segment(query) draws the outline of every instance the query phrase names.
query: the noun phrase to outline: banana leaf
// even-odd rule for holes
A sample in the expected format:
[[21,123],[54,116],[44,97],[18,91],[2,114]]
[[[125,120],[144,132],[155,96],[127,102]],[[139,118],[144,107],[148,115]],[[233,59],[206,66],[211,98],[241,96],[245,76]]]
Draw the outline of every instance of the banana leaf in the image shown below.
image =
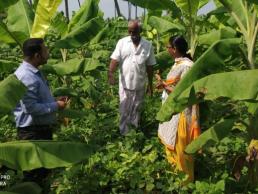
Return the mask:
[[235,15],[238,21],[236,22],[239,24],[243,25],[245,28],[247,25],[248,18],[249,13],[247,11],[243,0],[219,0],[220,3],[229,11],[234,13],[238,15]]
[[0,71],[3,72],[10,72],[12,71],[19,66],[19,63],[5,60],[0,59]]
[[36,11],[35,16],[34,22],[32,27],[32,31],[31,32],[30,37],[35,38],[44,38],[44,37],[47,32],[51,22],[51,19],[55,13],[62,0],[39,0]]
[[188,154],[192,154],[198,151],[203,147],[205,146],[206,147],[212,144],[212,143],[216,143],[223,139],[225,137],[230,133],[230,131],[234,125],[234,124],[236,120],[234,119],[222,119],[214,125],[204,132],[196,139],[193,141],[186,147],[185,152]]
[[26,86],[25,86],[17,79],[15,75],[12,74],[7,77],[7,78],[0,82],[0,113],[8,114],[9,113],[14,109],[19,101],[23,96],[27,90]]
[[178,111],[182,110],[178,107],[177,109],[178,99],[182,92],[192,85],[193,82],[201,78],[214,73],[223,72],[225,64],[224,61],[235,52],[239,45],[241,40],[239,39],[224,39],[214,43],[194,64],[193,66],[180,82],[177,85],[174,90],[169,96],[159,111],[156,118],[160,121],[165,121],[170,119],[172,114]]
[[72,165],[73,163],[77,163],[82,161],[88,158],[93,150],[86,144],[82,143],[69,142],[47,141],[17,141],[2,143],[0,145],[0,164],[6,166],[12,169],[24,171],[31,170],[43,167],[48,169],[60,167],[66,167]]
[[32,25],[34,17],[34,14],[27,0],[19,0],[17,3],[9,7],[8,12],[7,20],[8,22],[8,29],[12,32],[21,32],[26,35],[26,37],[25,39],[19,41],[23,43],[24,40],[30,37]]
[[170,10],[173,12],[171,13],[176,13],[178,16],[180,11],[173,1],[169,0],[161,0],[163,1],[157,0],[151,0],[153,1],[145,0],[127,0],[130,2],[134,4],[135,5],[152,10]]
[[92,38],[96,36],[98,32],[102,29],[103,23],[103,22],[100,18],[96,17],[98,18],[94,18],[78,27],[74,30],[66,35],[65,37],[60,40],[56,42],[55,47],[60,48],[68,48],[66,49],[73,48],[77,48],[85,44],[86,42],[91,40]]
[[0,1],[0,12],[1,12],[5,9],[14,4],[18,2],[18,0],[10,0],[6,1]]
[[53,95],[57,97],[59,96],[63,96],[74,97],[78,96],[78,93],[75,89],[62,87],[60,88],[55,88],[54,92],[53,90]]
[[0,41],[4,42],[8,44],[17,43],[20,47],[21,49],[22,47],[23,39],[24,41],[27,37],[26,34],[25,34],[22,32],[11,32],[6,25],[6,24],[1,21],[0,22]]
[[86,58],[84,59],[71,59],[67,61],[52,65],[48,64],[43,66],[41,69],[45,74],[52,73],[52,74],[63,75],[70,75],[68,74],[76,75],[97,69],[99,67],[103,67],[103,66],[99,61],[99,60],[92,58]]
[[161,34],[166,32],[172,30],[184,31],[185,30],[184,26],[183,26],[179,24],[175,24],[165,19],[155,16],[151,16],[148,21],[149,25],[150,25],[156,29],[157,29],[158,32],[161,33]]
[[92,71],[100,67],[104,67],[103,66],[99,61],[99,60],[92,58],[85,58],[84,65],[84,70],[82,71],[87,72]]
[[257,114],[258,108],[258,102],[247,102],[249,101],[245,102],[246,107],[247,105],[248,111],[249,113],[253,115]]
[[201,45],[211,45],[216,41],[218,41],[222,39],[233,38],[237,37],[236,36],[236,31],[230,27],[225,27],[218,30],[213,30],[206,34],[200,35],[198,40]]
[[157,65],[154,66],[154,69],[157,70],[163,70],[167,68],[171,68],[173,64],[172,62],[173,62],[171,58],[171,57],[167,51],[162,51],[164,52],[161,52],[155,55],[156,61],[157,61]]
[[94,44],[98,44],[100,41],[107,37],[108,37],[108,33],[110,30],[110,25],[106,25],[94,38],[90,41],[90,45]]
[[52,18],[51,23],[49,29],[49,31],[53,31],[54,32],[62,37],[67,33],[68,26],[67,22],[67,18],[61,13],[60,12],[58,13]]
[[20,183],[16,184],[7,190],[6,193],[19,194],[41,194],[42,192],[42,191],[41,187],[34,182],[22,182],[24,183]]
[[171,109],[172,113],[181,112],[185,108],[192,105],[204,100],[214,100],[221,97],[225,97],[234,100],[249,101],[253,101],[258,102],[258,70],[243,70],[241,71],[237,71],[222,73],[213,74],[205,77],[196,81],[179,95],[176,100],[176,104],[173,104]]
[[105,60],[110,58],[111,52],[108,50],[101,50],[97,51],[94,51],[92,54],[92,58],[97,59],[101,59]]
[[246,45],[247,49],[247,58],[250,68],[253,69],[255,68],[255,52],[256,48],[255,46],[257,41],[258,31],[258,20],[257,13],[255,7],[242,0],[233,0],[235,1],[229,0],[219,0],[221,4],[225,7],[230,14],[232,18],[232,22],[233,20],[237,25],[240,30],[239,30],[243,35],[244,41]]
[[76,13],[71,20],[68,26],[68,32],[74,31],[74,29],[79,27],[83,25],[90,20],[99,16],[99,8],[98,6],[99,0],[86,0],[88,1],[84,1],[84,2],[80,9]]
[[48,74],[49,73],[60,75],[76,74],[84,72],[83,71],[84,59],[80,59],[74,58],[76,59],[67,60],[66,62],[62,62],[57,64],[51,65],[47,64],[42,67],[41,69],[44,73]]
[[197,13],[198,11],[201,7],[209,2],[209,0],[193,0],[195,1],[187,0],[175,0],[175,4],[181,9],[181,11],[187,15],[188,15],[193,18],[197,16]]

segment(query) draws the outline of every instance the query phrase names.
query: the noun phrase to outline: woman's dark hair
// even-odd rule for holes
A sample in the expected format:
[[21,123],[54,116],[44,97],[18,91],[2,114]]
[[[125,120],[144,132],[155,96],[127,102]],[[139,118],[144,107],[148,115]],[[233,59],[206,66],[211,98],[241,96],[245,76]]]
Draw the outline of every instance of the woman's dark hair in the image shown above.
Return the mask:
[[41,46],[44,42],[45,41],[41,38],[29,38],[31,39],[27,39],[23,44],[23,52],[24,56],[31,57],[32,57],[37,53],[41,53],[42,46],[41,48]]
[[170,37],[169,42],[172,47],[177,49],[180,53],[181,55],[182,53],[183,57],[186,57],[192,60],[192,59],[191,55],[187,53],[188,49],[188,45],[184,37],[182,36],[172,36],[174,37]]

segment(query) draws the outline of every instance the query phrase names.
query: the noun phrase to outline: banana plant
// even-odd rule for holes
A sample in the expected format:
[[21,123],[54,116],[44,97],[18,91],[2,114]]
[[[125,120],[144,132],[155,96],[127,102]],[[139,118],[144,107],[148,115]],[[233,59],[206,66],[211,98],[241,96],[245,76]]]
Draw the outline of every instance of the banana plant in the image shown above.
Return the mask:
[[[186,103],[184,107],[190,106],[199,102],[209,100],[213,100],[224,97],[231,100],[235,102],[238,101],[249,102],[249,101],[258,103],[258,97],[257,93],[258,83],[257,75],[258,71],[257,69],[253,70],[246,70],[229,72],[223,73],[219,73],[207,76],[194,82],[193,84],[180,94],[179,101],[183,102],[184,97],[188,98],[188,102]],[[188,145],[186,149],[186,153],[194,153],[201,149],[203,146],[207,147],[209,143],[218,142],[227,136],[235,125],[235,129],[239,123],[243,123],[244,129],[248,134],[247,142],[257,141],[258,137],[258,133],[257,120],[258,114],[257,109],[253,114],[251,113],[248,114],[248,119],[242,120],[242,118],[237,117],[233,119],[226,119],[217,123],[209,129],[203,133],[195,140]],[[258,150],[257,147],[249,146],[249,157],[254,159],[249,160],[250,165],[248,166],[249,170],[248,172],[250,181],[253,185],[258,183],[258,177],[257,173],[258,167],[257,159],[255,154]]]
[[[257,40],[258,29],[257,8],[257,0],[255,5],[255,3],[254,3],[242,0],[218,0],[226,9],[229,13],[237,25],[238,27],[238,31],[241,32],[244,38],[244,41],[247,49],[243,51],[246,55],[247,60],[251,69],[257,68],[255,62],[255,48]],[[218,6],[218,1],[217,4]]]
[[0,37],[0,40],[7,43],[15,43],[21,46],[24,41],[30,37],[39,37],[43,38],[47,31],[50,25],[50,21],[57,9],[62,0],[55,1],[47,0],[49,1],[43,0],[39,0],[37,6],[36,13],[34,13],[29,4],[27,0],[19,0],[17,1],[12,1],[8,4],[5,4],[5,6],[9,6],[7,10],[7,15],[6,22],[0,20],[0,34],[5,35]]
[[59,28],[55,30],[60,34],[61,34],[61,39],[56,42],[55,47],[61,49],[61,52],[63,57],[63,61],[66,61],[67,55],[67,51],[66,49],[78,48],[82,46],[96,36],[98,33],[102,28],[104,23],[103,18],[103,13],[100,11],[98,6],[99,0],[96,1],[92,0],[88,0],[90,1],[85,1],[83,5],[81,7],[76,13],[71,20],[65,30],[61,32]]
[[179,7],[182,12],[183,17],[187,18],[185,19],[187,20],[182,20],[183,24],[187,27],[187,31],[189,42],[190,48],[190,52],[193,57],[194,55],[197,44],[198,38],[198,34],[200,33],[201,29],[200,27],[198,30],[197,25],[197,13],[200,8],[201,8],[209,2],[208,0],[200,0],[194,1],[186,0],[188,1],[182,0],[175,0],[176,5]]
[[0,37],[0,41],[1,41],[9,43],[14,43],[18,44],[21,48],[23,41],[27,39],[30,35],[33,21],[34,15],[33,11],[30,9],[28,1],[24,0],[20,0],[14,4],[9,6],[7,10],[7,16],[6,21],[0,21],[0,34],[1,34],[5,35]]

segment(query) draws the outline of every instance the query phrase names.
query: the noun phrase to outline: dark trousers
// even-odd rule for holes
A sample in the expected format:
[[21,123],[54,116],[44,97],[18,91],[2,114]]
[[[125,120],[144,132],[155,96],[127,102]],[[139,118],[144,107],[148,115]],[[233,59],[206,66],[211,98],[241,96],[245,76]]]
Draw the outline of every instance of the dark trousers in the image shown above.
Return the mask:
[[18,140],[52,140],[52,127],[47,125],[41,125],[39,126],[35,126],[23,127],[19,127],[18,130]]
[[[40,126],[32,126],[20,128],[18,128],[18,131],[17,136],[18,140],[50,140],[54,139],[52,137],[53,133],[52,132],[52,127],[47,125],[44,125]],[[39,168],[33,170],[24,172],[24,180],[25,182],[30,181],[35,182],[41,186],[42,188],[43,186],[43,193],[48,193],[49,187],[50,186],[46,186],[46,178],[47,178],[51,171],[51,170],[44,168]]]

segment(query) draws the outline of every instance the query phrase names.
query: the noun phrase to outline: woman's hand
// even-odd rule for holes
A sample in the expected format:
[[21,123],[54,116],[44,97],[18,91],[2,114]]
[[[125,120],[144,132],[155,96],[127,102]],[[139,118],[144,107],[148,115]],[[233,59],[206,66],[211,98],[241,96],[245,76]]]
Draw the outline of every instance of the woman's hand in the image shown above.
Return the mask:
[[156,88],[156,89],[160,89],[159,90],[164,88],[163,82],[159,74],[155,74],[155,77],[157,81]]

